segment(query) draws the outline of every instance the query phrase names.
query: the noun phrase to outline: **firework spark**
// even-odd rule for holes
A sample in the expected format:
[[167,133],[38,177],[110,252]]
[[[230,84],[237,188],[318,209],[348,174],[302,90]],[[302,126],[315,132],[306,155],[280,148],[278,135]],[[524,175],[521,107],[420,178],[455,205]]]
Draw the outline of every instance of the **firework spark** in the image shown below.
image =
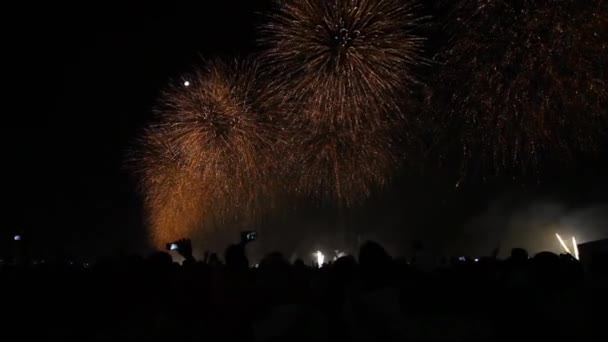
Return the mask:
[[142,140],[142,152],[139,158],[139,165],[142,189],[145,195],[145,202],[151,237],[157,246],[162,246],[162,244],[191,234],[202,221],[202,181],[196,171],[194,153],[183,150],[172,139],[172,132],[161,127],[150,127]]
[[294,183],[287,187],[295,190],[296,194],[345,207],[360,203],[371,195],[373,191],[382,187],[390,178],[398,162],[393,152],[392,140],[388,132],[371,130],[358,133],[350,132],[346,129],[327,127],[323,130],[316,129],[311,131],[301,126],[293,135],[289,145],[295,152],[288,155],[286,162],[288,166],[287,171]]
[[262,56],[269,82],[263,103],[278,109],[287,133],[285,140],[287,169],[291,173],[284,178],[295,180],[288,187],[301,194],[347,206],[368,197],[374,187],[383,185],[394,168],[392,133],[400,123],[398,95],[413,79],[410,68],[417,63],[421,40],[411,32],[420,22],[414,14],[414,5],[408,1],[392,0],[288,0],[280,3],[266,26],[262,29],[265,52]]
[[535,166],[542,156],[570,159],[579,151],[587,152],[595,147],[606,123],[608,103],[607,71],[608,59],[608,6],[606,1],[551,0],[543,1],[528,0],[516,1],[464,0],[456,2],[451,23],[452,45],[441,54],[444,64],[437,81],[442,96],[437,103],[445,103],[438,111],[448,113],[448,120],[461,123],[465,158],[469,160],[485,160],[487,168],[497,171],[503,168]]
[[385,126],[387,115],[396,113],[398,107],[396,102],[397,94],[412,77],[410,67],[418,62],[419,39],[411,33],[419,19],[412,14],[414,6],[408,1],[392,0],[288,0],[281,3],[267,25],[263,29],[264,38],[262,42],[267,48],[263,59],[275,82],[274,88],[281,102],[295,105],[288,110],[305,116],[311,125],[340,125],[355,131],[362,126]]
[[242,63],[228,64],[217,61],[208,64],[207,68],[197,71],[190,77],[188,86],[172,86],[163,94],[159,111],[159,123],[150,129],[144,139],[141,158],[142,182],[154,242],[158,245],[190,235],[195,231],[208,229],[213,223],[235,218],[243,219],[258,209],[259,195],[265,193],[268,178],[266,166],[270,137],[261,117],[257,112],[253,101],[257,87],[256,69],[254,65]]

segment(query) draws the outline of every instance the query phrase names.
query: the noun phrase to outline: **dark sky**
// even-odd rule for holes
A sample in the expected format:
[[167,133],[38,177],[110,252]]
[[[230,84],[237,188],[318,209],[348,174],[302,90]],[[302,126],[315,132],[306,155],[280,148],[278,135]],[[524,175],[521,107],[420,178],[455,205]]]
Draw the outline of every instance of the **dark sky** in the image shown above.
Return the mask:
[[142,1],[126,1],[114,3],[102,2],[92,5],[42,5],[26,4],[3,11],[8,21],[3,24],[5,72],[9,74],[5,104],[2,140],[6,184],[3,188],[8,204],[2,231],[27,230],[34,232],[38,239],[51,239],[57,243],[93,242],[99,239],[116,242],[120,245],[140,234],[140,219],[133,181],[123,169],[125,154],[137,133],[151,116],[151,109],[159,91],[171,78],[175,78],[200,56],[248,54],[254,41],[253,28],[264,3],[260,1],[219,1],[180,5],[172,2],[158,5]]
[[[19,8],[5,8],[2,31],[5,90],[3,96],[2,152],[4,183],[2,190],[6,203],[0,229],[2,240],[16,231],[25,231],[39,248],[67,247],[76,253],[98,254],[119,248],[132,249],[144,245],[141,211],[133,180],[123,166],[126,152],[151,115],[155,99],[163,85],[202,57],[244,55],[254,50],[254,28],[269,1],[200,1],[195,4],[179,5],[174,2],[157,5],[147,1],[100,2],[96,4],[66,5],[21,4]],[[449,171],[431,170],[422,177],[413,177],[406,172],[391,190],[375,199],[357,215],[360,226],[372,237],[400,232],[398,243],[440,235],[450,236],[443,243],[448,243],[463,231],[457,227],[470,218],[483,213],[488,203],[507,194],[538,194],[581,206],[605,201],[604,154],[591,162],[559,165],[541,176],[542,184],[505,181],[487,184],[473,181],[467,189],[456,192],[452,187],[457,177]],[[329,223],[324,213],[317,213],[309,225],[283,221],[279,225],[293,225],[285,229],[300,229],[310,235],[322,234]]]

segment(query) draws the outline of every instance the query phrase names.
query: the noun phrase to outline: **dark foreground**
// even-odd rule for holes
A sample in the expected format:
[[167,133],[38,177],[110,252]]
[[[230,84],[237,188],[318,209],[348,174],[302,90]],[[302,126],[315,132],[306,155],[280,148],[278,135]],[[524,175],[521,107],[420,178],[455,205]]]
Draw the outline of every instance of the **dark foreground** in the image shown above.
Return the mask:
[[213,260],[196,261],[190,258],[180,266],[165,253],[156,253],[147,258],[129,257],[101,260],[92,266],[69,263],[39,263],[26,266],[4,265],[0,274],[2,301],[1,341],[29,340],[33,338],[62,341],[412,341],[557,341],[605,340],[606,336],[608,283],[605,264],[586,274],[578,262],[567,255],[559,256],[546,252],[529,259],[523,250],[515,251],[507,261],[488,258],[475,261],[445,263],[433,271],[421,271],[403,261],[390,258],[379,245],[368,243],[362,247],[357,261],[351,257],[344,257],[320,269],[307,266],[300,262],[290,264],[279,254],[270,254],[255,268],[249,268],[241,246],[235,245],[227,252],[225,265]]

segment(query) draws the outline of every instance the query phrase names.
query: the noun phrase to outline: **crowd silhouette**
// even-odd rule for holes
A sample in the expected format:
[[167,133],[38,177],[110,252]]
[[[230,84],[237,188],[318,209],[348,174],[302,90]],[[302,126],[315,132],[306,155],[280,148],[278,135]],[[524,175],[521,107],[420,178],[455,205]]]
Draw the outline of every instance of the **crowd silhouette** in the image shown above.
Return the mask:
[[182,239],[178,252],[185,260],[179,265],[168,252],[155,252],[144,258],[136,255],[105,258],[91,264],[54,260],[23,263],[5,263],[1,266],[0,281],[3,297],[2,335],[8,340],[44,338],[61,341],[394,341],[509,341],[525,339],[560,340],[601,340],[606,313],[607,281],[605,263],[592,273],[584,272],[580,263],[571,256],[544,252],[531,256],[524,250],[515,248],[506,260],[489,257],[477,259],[442,259],[437,268],[431,271],[419,269],[411,260],[392,258],[380,244],[368,241],[361,246],[357,256],[343,256],[320,267],[298,260],[291,263],[278,252],[267,254],[255,267],[250,265],[243,242],[227,247],[222,262],[217,255],[207,253],[199,261],[193,257],[190,242]]

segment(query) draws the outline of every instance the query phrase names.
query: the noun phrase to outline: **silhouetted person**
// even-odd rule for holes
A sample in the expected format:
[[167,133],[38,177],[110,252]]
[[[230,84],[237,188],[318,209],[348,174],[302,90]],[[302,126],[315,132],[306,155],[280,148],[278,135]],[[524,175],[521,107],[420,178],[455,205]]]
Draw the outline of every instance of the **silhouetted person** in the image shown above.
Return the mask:
[[209,256],[208,260],[208,264],[213,267],[220,267],[222,264],[217,254],[218,253],[211,253]]
[[196,261],[194,257],[193,256],[191,242],[189,239],[182,239],[175,242],[176,243],[178,247],[177,251],[184,259],[183,264],[188,266],[193,265]]
[[509,257],[510,260],[519,264],[524,263],[527,261],[529,256],[527,251],[525,249],[521,248],[513,248],[511,252],[510,259]]
[[173,262],[172,259],[171,255],[165,252],[158,251],[150,254],[146,260],[148,264],[162,269],[169,268],[171,267]]
[[545,251],[536,254],[532,260],[532,273],[538,286],[545,287],[553,287],[560,284],[562,280],[560,257],[554,253]]
[[230,271],[246,272],[249,267],[249,263],[247,258],[245,254],[245,244],[241,243],[233,244],[228,247],[225,252],[226,269]]
[[388,284],[390,280],[390,271],[392,258],[390,256],[379,244],[371,241],[367,241],[361,246],[359,254],[359,263],[361,272],[361,276],[365,287],[372,289],[384,286]]

